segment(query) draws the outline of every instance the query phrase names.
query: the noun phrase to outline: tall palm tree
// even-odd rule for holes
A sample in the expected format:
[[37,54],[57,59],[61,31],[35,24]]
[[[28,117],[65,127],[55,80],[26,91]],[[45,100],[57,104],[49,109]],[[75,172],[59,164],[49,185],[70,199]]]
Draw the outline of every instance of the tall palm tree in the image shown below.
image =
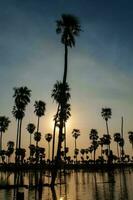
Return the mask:
[[117,152],[118,158],[120,158],[119,151],[119,143],[121,139],[121,134],[119,133],[114,133],[114,140],[117,144]]
[[0,116],[0,152],[2,149],[2,137],[3,133],[7,130],[10,122],[9,118],[4,116]]
[[[111,108],[102,108],[101,114],[103,118],[104,120],[105,118],[107,132],[107,135],[109,135],[108,121],[109,118],[110,120],[112,113],[112,112]],[[110,155],[110,143],[108,146],[108,152]]]
[[99,139],[98,133],[96,129],[91,129],[90,134],[90,140],[92,140],[92,144],[94,153],[94,164],[95,162],[95,158],[96,150],[98,147],[98,137]]
[[132,151],[133,149],[133,131],[129,131],[128,134],[129,142],[130,142],[132,146]]
[[22,120],[25,115],[25,109],[18,108],[15,106],[13,106],[13,108],[12,113],[15,118],[17,122],[17,129],[16,144],[16,148],[17,150],[19,144],[18,141],[19,143],[19,139],[20,125],[20,121],[22,121]]
[[124,153],[125,155],[124,151],[124,147],[123,149],[124,145],[124,138],[121,137],[119,143],[120,149],[121,161],[124,161]]
[[55,166],[56,170],[54,172],[53,170],[51,183],[52,187],[54,185],[57,174],[57,172],[59,167],[58,166],[60,162],[61,156],[61,138],[62,136],[64,123],[63,118],[63,110],[64,106],[67,102],[66,103],[64,98],[63,100],[63,96],[65,96],[65,88],[67,77],[68,59],[68,47],[71,47],[75,45],[75,36],[78,36],[79,33],[81,29],[80,30],[80,25],[79,21],[75,16],[67,14],[62,14],[61,19],[56,21],[57,28],[56,29],[57,34],[62,34],[61,37],[61,43],[63,43],[65,49],[64,62],[64,67],[63,82],[63,86],[61,94],[62,98],[61,97],[60,107],[61,111],[60,112],[60,117],[59,136],[57,149],[56,162],[55,160],[56,168]]
[[35,113],[38,118],[37,127],[37,133],[39,131],[39,127],[40,117],[41,117],[45,115],[46,107],[46,103],[40,100],[39,101],[35,101],[34,107],[35,107],[34,113]]
[[31,137],[34,132],[36,127],[33,123],[29,123],[27,126],[27,128],[26,128],[30,135],[30,146],[31,144]]
[[[72,133],[72,137],[74,137],[75,141],[75,151],[77,148],[77,142],[76,142],[78,137],[80,136],[80,130],[78,129],[73,129]],[[76,163],[77,161],[77,153],[76,155]]]
[[13,112],[12,110],[13,115],[16,119],[18,121],[17,130],[16,144],[16,148],[21,148],[21,134],[22,120],[25,114],[25,110],[28,103],[30,102],[31,90],[30,90],[25,86],[26,87],[13,88],[14,92],[13,99],[14,97],[14,102],[15,106],[13,108]]
[[50,161],[50,142],[52,138],[52,134],[51,133],[47,133],[46,135],[45,133],[45,138],[48,143],[48,158]]
[[[110,146],[111,140],[111,136],[107,134],[105,134],[104,133],[103,138],[104,146],[105,144],[108,148]],[[109,157],[110,153],[108,152],[110,152],[110,148],[109,148],[106,150],[107,154],[106,154],[108,158],[108,163],[109,161]]]

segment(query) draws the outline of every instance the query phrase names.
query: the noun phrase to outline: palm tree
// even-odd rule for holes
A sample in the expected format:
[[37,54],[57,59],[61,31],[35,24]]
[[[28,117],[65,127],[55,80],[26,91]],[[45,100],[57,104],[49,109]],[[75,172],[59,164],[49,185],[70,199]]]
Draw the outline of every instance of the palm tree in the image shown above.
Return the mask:
[[68,47],[71,47],[75,45],[75,36],[79,36],[78,35],[81,29],[80,28],[80,24],[78,19],[74,16],[66,14],[61,15],[61,19],[56,21],[57,26],[56,30],[57,34],[62,34],[61,37],[61,43],[63,43],[65,49],[64,62],[64,66],[63,83],[63,87],[61,93],[61,101],[59,106],[60,108],[60,117],[59,136],[57,149],[56,162],[55,161],[56,166],[56,170],[54,172],[53,170],[51,183],[52,187],[54,185],[57,174],[58,168],[59,168],[58,165],[60,163],[61,155],[61,139],[63,131],[64,122],[63,117],[63,109],[66,103],[64,98],[63,100],[63,98],[65,95],[65,88],[67,77],[68,59]]
[[114,140],[117,144],[117,150],[118,160],[120,158],[119,153],[119,143],[121,138],[121,134],[119,133],[114,133]]
[[26,87],[13,88],[14,92],[14,95],[13,95],[15,106],[13,108],[13,112],[12,110],[13,115],[16,119],[18,121],[17,130],[16,144],[16,148],[21,148],[21,134],[22,120],[25,114],[25,109],[27,104],[30,102],[31,90],[30,90],[25,86]]
[[30,135],[30,146],[31,144],[31,137],[34,132],[36,127],[35,126],[33,123],[29,123],[27,126],[27,128],[26,128]]
[[92,140],[92,144],[94,152],[94,164],[95,162],[95,158],[96,150],[98,147],[98,137],[99,139],[98,133],[96,129],[91,129],[90,134],[90,140]]
[[132,146],[132,150],[133,148],[133,131],[129,131],[128,134],[129,141],[131,144]]
[[39,127],[40,117],[41,117],[45,115],[46,107],[46,103],[40,100],[39,101],[35,101],[34,107],[35,107],[34,113],[35,113],[38,118],[37,127],[37,133],[39,131]]
[[[78,129],[73,129],[72,133],[72,137],[74,137],[75,141],[75,151],[77,148],[77,142],[76,144],[77,139],[80,135],[80,130]],[[77,161],[77,154],[76,156],[76,163]]]
[[15,106],[13,106],[13,108],[12,113],[15,118],[17,121],[17,129],[16,144],[16,150],[18,148],[19,142],[18,144],[19,140],[20,126],[20,121],[22,121],[22,120],[25,115],[24,111],[25,113],[25,109],[18,108]]
[[36,159],[36,163],[38,163],[39,157],[39,150],[38,143],[41,139],[41,133],[39,132],[35,132],[34,135],[34,139],[36,142],[36,156],[35,154]]
[[[111,136],[107,134],[105,134],[103,135],[103,139],[104,145],[105,145],[109,147],[111,142]],[[106,154],[108,158],[108,162],[109,162],[109,158],[110,152],[109,154],[110,149],[111,148],[107,149],[107,154]]]
[[[107,135],[109,135],[108,121],[109,118],[110,120],[112,113],[111,108],[102,108],[101,114],[103,118],[104,120],[105,118],[107,132]],[[110,155],[110,143],[108,146],[108,152]]]
[[92,145],[88,148],[88,150],[91,155],[91,161],[92,159],[92,153],[94,149]]
[[4,116],[0,116],[0,152],[2,149],[2,137],[3,133],[7,130],[10,122],[9,118]]
[[48,158],[50,161],[50,142],[52,138],[52,134],[51,133],[47,133],[46,135],[45,133],[45,138],[48,143]]
[[124,145],[124,140],[121,136],[119,143],[120,149],[121,150],[120,153],[121,157],[121,161],[125,160],[124,159],[124,147],[123,149]]
[[39,132],[35,132],[34,135],[34,139],[36,142],[36,149],[38,147],[38,143],[41,139],[41,133]]
[[82,158],[84,161],[84,154],[86,153],[86,149],[81,148],[80,152],[82,155],[81,159]]
[[[61,107],[60,105],[62,101],[62,97],[64,100],[63,99],[64,103],[65,101],[64,106],[62,110],[62,117],[64,121],[64,132],[66,132],[65,122],[66,122],[71,115],[70,112],[71,111],[70,104],[66,103],[69,101],[70,97],[70,89],[68,84],[66,82],[65,86],[65,90],[64,88],[65,92],[64,91],[65,95],[62,95],[63,86],[62,82],[57,81],[54,85],[51,96],[53,99],[58,105],[57,112],[55,116],[54,117],[54,121],[55,121],[54,125],[53,134],[53,138],[52,155],[52,160],[54,160],[54,153],[55,139],[55,135],[56,127],[57,127],[60,120],[61,112]],[[65,136],[65,148],[66,146],[66,134]]]
[[10,158],[14,151],[14,142],[13,141],[9,141],[7,144],[8,149],[7,150],[6,154],[8,157],[8,164],[10,162]]

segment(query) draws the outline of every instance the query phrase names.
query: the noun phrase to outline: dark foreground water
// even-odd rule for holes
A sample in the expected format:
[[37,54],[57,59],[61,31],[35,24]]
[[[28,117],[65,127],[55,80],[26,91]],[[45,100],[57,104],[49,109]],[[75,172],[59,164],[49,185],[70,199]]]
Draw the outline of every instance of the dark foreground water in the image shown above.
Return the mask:
[[69,171],[64,178],[62,173],[58,178],[57,183],[59,183],[55,186],[55,190],[51,191],[50,187],[42,187],[38,186],[38,188],[33,187],[35,184],[48,183],[50,182],[49,172],[21,172],[18,174],[11,173],[7,172],[6,173],[0,172],[0,186],[7,184],[12,186],[15,182],[26,186],[20,188],[0,189],[0,200],[14,200],[17,190],[20,192],[24,192],[24,200],[63,200],[133,200],[133,169],[127,169],[123,171],[122,170],[118,170],[107,172],[93,172],[81,171],[74,172],[76,171]]

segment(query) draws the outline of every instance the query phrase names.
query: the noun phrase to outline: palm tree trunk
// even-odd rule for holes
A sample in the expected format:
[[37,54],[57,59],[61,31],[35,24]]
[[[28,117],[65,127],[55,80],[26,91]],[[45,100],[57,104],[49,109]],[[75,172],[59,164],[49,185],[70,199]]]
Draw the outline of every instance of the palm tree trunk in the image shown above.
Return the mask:
[[117,142],[117,150],[118,160],[120,158],[119,153],[119,147]]
[[[76,151],[77,146],[76,143],[76,137],[75,139],[75,153]],[[77,162],[77,154],[75,154],[76,158],[76,164]]]
[[65,162],[66,160],[66,125],[64,121],[64,137],[65,135],[64,142],[64,152]]
[[103,154],[103,146],[101,144],[101,158]]
[[0,152],[2,149],[2,130],[0,133]]
[[39,130],[39,121],[40,117],[38,116],[37,129],[37,133]]
[[[55,142],[55,135],[56,129],[56,125],[57,121],[56,123],[57,118],[58,117],[56,117],[54,125],[53,136],[52,150],[52,161],[54,161],[54,156]],[[59,108],[59,104],[58,106],[56,116],[58,116]]]
[[63,126],[63,103],[62,101],[61,106],[60,120],[59,133],[58,141],[57,152],[55,162],[54,164],[56,165],[54,166],[52,172],[51,187],[52,187],[54,186],[57,175],[58,169],[60,168],[61,154],[61,144],[62,140]]
[[18,147],[18,143],[19,131],[19,124],[20,120],[18,119],[17,127],[17,131],[16,142],[16,150]]
[[32,134],[30,132],[30,146],[31,144],[31,140]]
[[63,84],[66,84],[67,74],[67,69],[68,55],[68,48],[66,42],[65,44],[65,49],[64,62],[64,71],[63,80]]
[[50,142],[48,142],[48,158],[50,162]]
[[95,163],[95,157],[96,151],[94,149],[94,165]]
[[19,131],[19,150],[21,147],[21,132],[22,124],[22,120],[21,118],[20,122],[19,126],[20,124]]
[[[108,121],[106,120],[105,119],[106,123],[107,135],[109,135],[109,134]],[[108,146],[108,155],[110,155],[110,143]]]

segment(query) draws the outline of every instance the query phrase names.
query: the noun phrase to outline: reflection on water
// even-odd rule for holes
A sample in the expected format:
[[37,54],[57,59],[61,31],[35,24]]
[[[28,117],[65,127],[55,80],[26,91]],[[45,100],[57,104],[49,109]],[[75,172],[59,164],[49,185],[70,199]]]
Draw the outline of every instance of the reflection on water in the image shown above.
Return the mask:
[[[58,200],[102,200],[132,200],[133,192],[132,186],[133,184],[133,169],[129,169],[125,170],[118,170],[106,172],[99,172],[75,171],[66,171],[65,177],[63,172],[59,173],[57,183],[54,189],[52,190],[46,185],[43,184],[50,183],[50,174],[47,170],[46,172],[40,171],[39,172],[35,171],[13,173],[7,172],[0,172],[0,199],[5,200],[15,200],[17,193],[24,193],[24,199],[27,200]],[[6,184],[7,188],[2,189],[2,186],[5,186]],[[15,185],[17,187],[12,188],[11,185]]]

